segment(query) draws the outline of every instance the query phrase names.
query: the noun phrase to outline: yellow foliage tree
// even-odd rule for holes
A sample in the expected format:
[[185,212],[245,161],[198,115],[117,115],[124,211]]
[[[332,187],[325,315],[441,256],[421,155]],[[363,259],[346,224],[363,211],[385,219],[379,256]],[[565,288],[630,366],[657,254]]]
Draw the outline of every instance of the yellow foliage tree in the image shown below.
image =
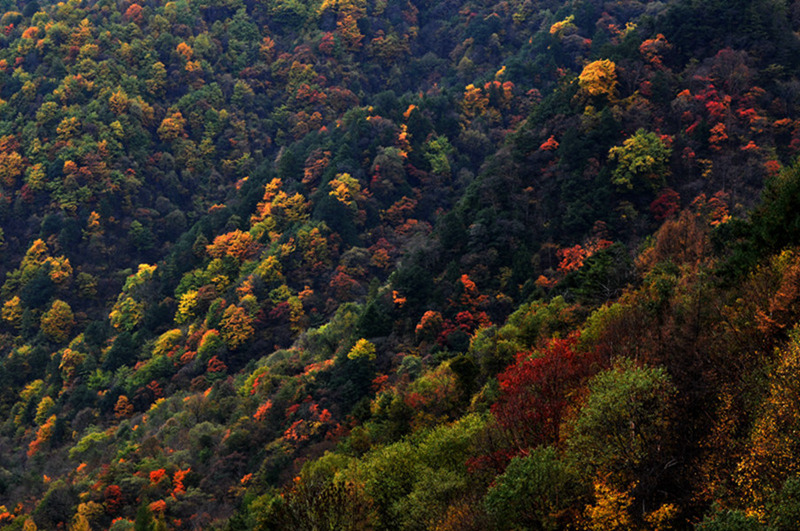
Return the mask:
[[165,142],[174,140],[185,135],[185,120],[181,112],[176,110],[171,113],[163,119],[157,131],[160,138]]
[[152,355],[156,356],[168,354],[171,351],[179,344],[183,338],[183,332],[179,329],[172,329],[162,334],[156,341],[152,351]]
[[144,316],[144,304],[138,302],[129,296],[121,296],[119,300],[115,303],[109,316],[112,326],[119,331],[131,331],[139,324]]
[[340,202],[348,206],[353,205],[355,200],[361,195],[361,187],[359,182],[348,173],[341,173],[329,182],[331,189],[329,195],[334,197]]
[[616,98],[617,86],[617,76],[615,63],[607,59],[594,61],[588,64],[584,67],[578,79],[579,85],[582,91],[592,96],[605,96],[610,100]]
[[119,89],[111,95],[109,99],[109,107],[114,114],[120,115],[126,112],[128,108],[129,103],[129,99],[126,93],[121,89]]
[[376,349],[374,344],[364,338],[360,338],[348,353],[347,357],[352,360],[361,359],[374,360],[376,357]]
[[587,528],[593,531],[626,531],[634,529],[633,521],[629,513],[629,509],[633,503],[633,497],[627,492],[620,492],[609,486],[601,479],[594,481],[595,504],[586,507],[585,513],[588,521]]
[[239,347],[247,341],[254,334],[254,329],[252,326],[252,319],[248,314],[244,308],[231,305],[224,312],[221,324],[221,335],[228,347],[233,350]]
[[745,496],[744,503],[752,514],[763,516],[766,504],[771,493],[779,490],[786,480],[800,473],[800,462],[796,459],[800,451],[800,388],[800,326],[796,326],[790,333],[789,343],[777,351],[777,363],[769,375],[770,389],[761,414],[754,424],[744,456],[737,466],[735,479]]
[[18,329],[21,325],[24,309],[19,296],[15,296],[4,303],[1,313],[2,319],[10,325]]
[[40,321],[41,329],[45,335],[54,341],[61,343],[66,341],[75,323],[74,316],[71,308],[68,303],[60,300],[55,300],[48,311],[43,314]]
[[472,83],[466,86],[463,98],[461,104],[462,111],[467,119],[472,119],[485,113],[489,104],[489,98],[479,87],[475,87]]
[[196,309],[199,302],[198,294],[198,290],[189,290],[181,296],[178,305],[178,310],[175,317],[175,321],[179,324],[187,322],[194,317],[196,317]]

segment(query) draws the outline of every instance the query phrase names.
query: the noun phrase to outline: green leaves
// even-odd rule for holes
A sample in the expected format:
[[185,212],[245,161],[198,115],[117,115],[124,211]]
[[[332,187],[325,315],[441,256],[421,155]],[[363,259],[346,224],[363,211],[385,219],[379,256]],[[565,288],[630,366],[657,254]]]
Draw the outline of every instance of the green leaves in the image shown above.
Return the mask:
[[610,162],[616,161],[617,165],[612,174],[612,182],[620,189],[632,190],[635,184],[645,184],[654,189],[660,187],[668,173],[667,165],[672,151],[656,133],[638,129],[634,135],[624,141],[622,145],[613,147],[609,150],[608,158]]

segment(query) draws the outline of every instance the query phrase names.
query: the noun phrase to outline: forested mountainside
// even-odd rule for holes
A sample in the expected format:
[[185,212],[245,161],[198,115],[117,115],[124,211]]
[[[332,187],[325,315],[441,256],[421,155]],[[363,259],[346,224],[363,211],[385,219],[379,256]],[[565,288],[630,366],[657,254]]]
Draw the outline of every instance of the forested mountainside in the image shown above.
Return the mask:
[[0,530],[372,529],[492,530],[513,529],[792,529],[800,518],[800,168],[800,2],[785,0],[334,0],[0,1]]

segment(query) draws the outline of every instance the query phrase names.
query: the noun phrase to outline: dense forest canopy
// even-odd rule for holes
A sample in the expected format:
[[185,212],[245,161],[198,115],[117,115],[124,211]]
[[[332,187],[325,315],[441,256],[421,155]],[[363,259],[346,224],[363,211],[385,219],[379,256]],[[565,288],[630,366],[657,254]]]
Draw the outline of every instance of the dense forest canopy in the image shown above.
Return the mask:
[[800,2],[785,0],[441,0],[67,0],[0,1],[0,529],[220,529],[489,529],[792,529],[800,516],[800,163]]

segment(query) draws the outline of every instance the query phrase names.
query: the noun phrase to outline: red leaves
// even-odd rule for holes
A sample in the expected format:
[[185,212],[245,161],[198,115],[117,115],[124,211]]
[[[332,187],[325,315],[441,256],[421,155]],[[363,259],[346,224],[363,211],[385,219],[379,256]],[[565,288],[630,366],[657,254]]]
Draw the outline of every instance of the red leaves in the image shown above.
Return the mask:
[[499,424],[507,433],[511,443],[520,450],[536,445],[558,442],[561,420],[569,404],[572,392],[587,378],[596,372],[599,360],[594,352],[584,353],[574,351],[579,336],[573,335],[565,339],[551,339],[538,358],[530,352],[519,352],[515,363],[498,376],[501,393],[500,398],[491,408]]
[[123,494],[119,486],[115,485],[110,485],[105,488],[104,495],[105,500],[104,502],[107,513],[113,516],[117,514],[124,505]]
[[668,188],[662,192],[660,196],[653,201],[650,205],[650,209],[657,221],[662,221],[671,217],[677,213],[680,209],[680,195],[673,190]]

